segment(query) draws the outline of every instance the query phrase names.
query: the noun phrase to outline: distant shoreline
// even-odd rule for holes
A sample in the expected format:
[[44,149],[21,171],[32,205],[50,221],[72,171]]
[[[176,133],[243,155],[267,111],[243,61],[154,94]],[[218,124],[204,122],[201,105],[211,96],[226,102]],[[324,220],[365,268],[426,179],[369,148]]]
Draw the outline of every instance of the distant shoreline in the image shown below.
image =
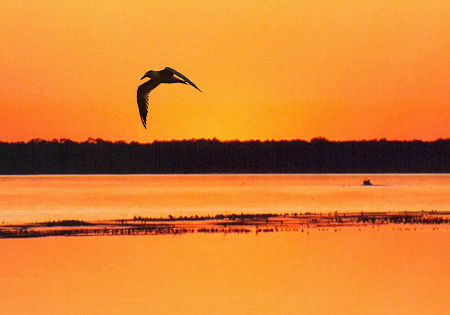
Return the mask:
[[384,139],[365,141],[331,141],[321,138],[316,138],[309,141],[298,140],[280,141],[225,141],[200,139],[196,140],[168,141],[143,144],[135,142],[127,143],[122,141],[112,142],[99,139],[90,139],[84,142],[76,142],[66,139],[48,141],[37,139],[27,142],[18,142],[12,143],[0,142],[0,175],[67,174],[356,174],[395,173],[399,174],[412,173],[450,173],[450,139],[441,139],[434,141],[389,141]]
[[0,226],[0,238],[33,238],[55,236],[90,236],[135,235],[154,235],[200,233],[242,233],[293,232],[309,233],[309,229],[335,229],[335,232],[344,227],[355,227],[397,225],[407,226],[430,225],[450,225],[450,211],[422,211],[418,212],[404,211],[402,212],[377,212],[341,213],[336,212],[324,213],[299,213],[273,214],[269,213],[255,214],[232,214],[226,215],[220,214],[213,216],[187,216],[158,218],[146,217],[136,217],[129,219],[124,219],[97,221],[63,220],[14,225],[8,224]]

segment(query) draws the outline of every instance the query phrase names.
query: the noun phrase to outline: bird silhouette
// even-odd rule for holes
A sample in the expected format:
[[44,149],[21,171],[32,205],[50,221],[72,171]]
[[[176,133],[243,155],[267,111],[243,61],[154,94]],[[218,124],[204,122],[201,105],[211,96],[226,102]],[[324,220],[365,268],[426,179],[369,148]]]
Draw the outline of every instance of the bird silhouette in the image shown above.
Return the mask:
[[165,67],[165,69],[158,71],[152,71],[154,70],[147,71],[141,79],[141,80],[147,77],[151,79],[138,87],[137,92],[137,101],[140,115],[143,126],[146,128],[149,98],[149,93],[154,89],[161,83],[177,83],[188,84],[192,86],[201,92],[201,90],[190,80],[185,76],[177,71],[169,67]]

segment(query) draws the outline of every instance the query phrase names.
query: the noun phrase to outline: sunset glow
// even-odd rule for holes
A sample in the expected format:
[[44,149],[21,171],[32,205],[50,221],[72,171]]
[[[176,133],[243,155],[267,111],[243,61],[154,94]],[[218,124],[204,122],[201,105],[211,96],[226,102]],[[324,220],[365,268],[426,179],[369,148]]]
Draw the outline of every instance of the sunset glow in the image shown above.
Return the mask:
[[[200,138],[237,139],[308,139],[319,136],[334,140],[387,138],[432,140],[450,136],[450,91],[448,84],[450,77],[450,1],[432,1],[308,1],[176,1],[7,1],[2,2],[0,19],[0,141],[27,141],[34,138],[85,140],[90,137],[117,140],[148,142],[162,140]],[[140,83],[139,78],[148,70],[160,70],[169,65],[185,74],[197,84],[203,93],[184,85],[161,86],[151,93],[147,131],[141,124],[136,103],[136,88]]]
[[40,314],[98,314],[106,311],[111,314],[139,314],[143,313],[162,314],[233,314],[237,313],[250,314],[442,314],[449,309],[448,270],[449,230],[437,231],[426,225],[412,232],[384,227],[379,231],[370,227],[360,229],[350,228],[337,232],[312,229],[307,233],[278,233],[267,235],[201,235],[144,237],[140,236],[54,238],[11,240],[2,240],[0,259],[5,262],[0,269],[0,294],[2,301],[0,308],[5,314],[27,313]]

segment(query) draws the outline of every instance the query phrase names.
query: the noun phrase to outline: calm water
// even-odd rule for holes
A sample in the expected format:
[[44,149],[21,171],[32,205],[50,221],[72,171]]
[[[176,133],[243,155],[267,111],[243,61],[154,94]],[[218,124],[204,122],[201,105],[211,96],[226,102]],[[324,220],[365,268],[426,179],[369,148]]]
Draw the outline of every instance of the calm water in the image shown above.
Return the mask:
[[[391,175],[353,174],[351,175],[128,175],[34,176],[0,176],[0,222],[9,223],[29,222],[62,219],[106,219],[129,218],[135,216],[155,216],[255,212],[304,212],[357,211],[450,210],[450,174],[430,175]],[[375,186],[368,187],[360,185],[368,177]]]
[[[401,226],[386,225],[325,230],[313,228],[300,232],[234,235],[220,234],[200,234],[145,236],[75,237],[53,237],[34,239],[0,239],[0,314],[229,314],[448,314],[450,309],[450,230],[448,225]],[[12,176],[0,177],[0,217],[5,222],[21,222],[62,218],[91,219],[129,217],[136,215],[182,215],[224,212],[364,211],[407,210],[450,210],[450,175],[271,175],[147,176]],[[364,187],[360,184],[366,177],[378,186]]]
[[448,227],[440,226],[438,232],[430,226],[419,226],[408,231],[386,226],[379,229],[370,227],[344,229],[338,232],[311,230],[309,234],[288,232],[262,235],[210,235],[202,234],[154,236],[84,237],[0,240],[0,313],[5,314],[272,314],[449,314],[450,306],[450,247]]

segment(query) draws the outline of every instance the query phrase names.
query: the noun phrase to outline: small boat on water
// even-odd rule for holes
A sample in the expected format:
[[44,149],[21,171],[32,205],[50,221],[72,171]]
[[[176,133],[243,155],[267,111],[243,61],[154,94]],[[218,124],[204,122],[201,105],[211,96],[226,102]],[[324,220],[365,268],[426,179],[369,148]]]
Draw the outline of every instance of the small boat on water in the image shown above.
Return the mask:
[[373,185],[369,179],[365,179],[363,182],[363,186],[373,186]]

